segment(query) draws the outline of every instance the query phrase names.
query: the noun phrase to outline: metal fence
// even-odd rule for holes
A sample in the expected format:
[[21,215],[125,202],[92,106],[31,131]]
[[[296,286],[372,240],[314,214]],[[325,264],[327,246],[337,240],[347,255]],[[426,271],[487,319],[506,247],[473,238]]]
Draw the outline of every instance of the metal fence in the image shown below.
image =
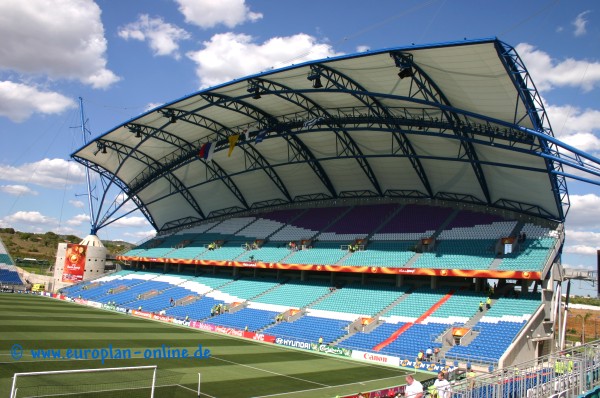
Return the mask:
[[508,368],[501,369],[475,377],[468,377],[456,382],[453,388],[453,397],[464,398],[562,398],[577,397],[586,392],[590,391],[600,385],[600,340],[591,343],[546,356]]

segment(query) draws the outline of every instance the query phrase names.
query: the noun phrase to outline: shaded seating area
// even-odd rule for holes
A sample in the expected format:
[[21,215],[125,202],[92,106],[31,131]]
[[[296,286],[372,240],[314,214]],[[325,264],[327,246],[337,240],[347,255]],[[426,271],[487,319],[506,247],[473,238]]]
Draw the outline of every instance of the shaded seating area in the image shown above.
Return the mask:
[[[132,257],[217,261],[261,262],[269,263],[359,266],[395,268],[411,267],[429,269],[458,269],[471,270],[488,269],[537,271],[543,267],[556,241],[551,229],[530,223],[517,227],[518,221],[505,219],[500,215],[471,210],[420,204],[383,203],[379,204],[329,207],[305,209],[290,209],[268,212],[251,217],[234,217],[219,221],[213,221],[186,229],[169,236],[157,237],[124,254]],[[512,254],[501,256],[497,251],[498,240],[519,233],[529,236]],[[360,250],[346,250],[349,244],[361,240]],[[423,244],[423,239],[431,240],[431,244]],[[288,246],[294,241],[295,249]],[[253,242],[261,242],[258,247]],[[301,242],[309,242],[304,247]]]

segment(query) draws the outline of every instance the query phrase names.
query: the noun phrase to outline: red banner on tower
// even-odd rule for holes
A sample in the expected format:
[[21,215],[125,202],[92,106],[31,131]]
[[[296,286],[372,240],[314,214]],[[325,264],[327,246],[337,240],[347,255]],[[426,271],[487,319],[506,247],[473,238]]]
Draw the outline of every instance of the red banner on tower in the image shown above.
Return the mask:
[[67,247],[62,278],[62,282],[76,283],[83,280],[83,278],[85,267],[87,246],[75,244],[67,244]]

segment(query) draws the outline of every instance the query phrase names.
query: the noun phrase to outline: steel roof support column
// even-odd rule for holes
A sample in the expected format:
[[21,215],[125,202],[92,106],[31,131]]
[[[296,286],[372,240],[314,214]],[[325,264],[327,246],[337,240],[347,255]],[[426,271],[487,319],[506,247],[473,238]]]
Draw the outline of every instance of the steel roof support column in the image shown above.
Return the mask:
[[[161,164],[154,159],[128,146],[105,140],[98,140],[107,148],[127,158],[132,158],[143,163],[147,166],[147,171],[143,172],[130,182],[128,190],[130,196],[135,196],[148,186],[158,178],[163,177],[167,179],[173,187],[177,193],[181,194],[190,205],[198,214],[203,219],[205,216],[199,205],[184,184],[174,175],[169,167]],[[120,208],[120,206],[111,212],[107,212],[100,222],[101,225]]]
[[[158,226],[151,215],[147,210],[142,202],[136,196],[131,194],[128,186],[114,174],[98,165],[78,156],[72,156],[74,160],[75,160],[99,174],[106,194],[106,192],[111,184],[115,184],[119,188],[136,204],[138,208],[151,225],[153,227],[158,231]],[[110,223],[106,223],[106,219],[115,214],[112,212],[109,216],[104,218],[98,222],[97,227],[98,230],[107,225],[108,225],[117,220],[111,220]]]

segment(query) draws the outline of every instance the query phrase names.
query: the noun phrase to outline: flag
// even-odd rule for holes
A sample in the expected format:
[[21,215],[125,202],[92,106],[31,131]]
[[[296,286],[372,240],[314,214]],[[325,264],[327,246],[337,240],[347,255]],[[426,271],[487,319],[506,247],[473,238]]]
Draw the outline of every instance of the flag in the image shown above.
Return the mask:
[[265,128],[264,130],[259,130],[255,138],[255,143],[257,144],[263,141],[263,140],[267,133],[267,131]]
[[244,141],[248,142],[250,139],[250,134],[248,130],[249,129],[245,129],[245,131],[244,129],[242,133],[244,136]]
[[240,135],[238,133],[237,135],[233,135],[228,137],[229,145],[228,157],[230,157],[238,140],[239,140]]
[[305,127],[303,128],[310,128],[314,126],[317,123],[324,120],[324,117],[318,117],[313,119],[307,120],[305,121],[303,126]]
[[199,151],[198,156],[202,159],[204,159],[208,161],[211,161],[214,153],[215,148],[215,144],[210,142],[207,142],[202,145]]

